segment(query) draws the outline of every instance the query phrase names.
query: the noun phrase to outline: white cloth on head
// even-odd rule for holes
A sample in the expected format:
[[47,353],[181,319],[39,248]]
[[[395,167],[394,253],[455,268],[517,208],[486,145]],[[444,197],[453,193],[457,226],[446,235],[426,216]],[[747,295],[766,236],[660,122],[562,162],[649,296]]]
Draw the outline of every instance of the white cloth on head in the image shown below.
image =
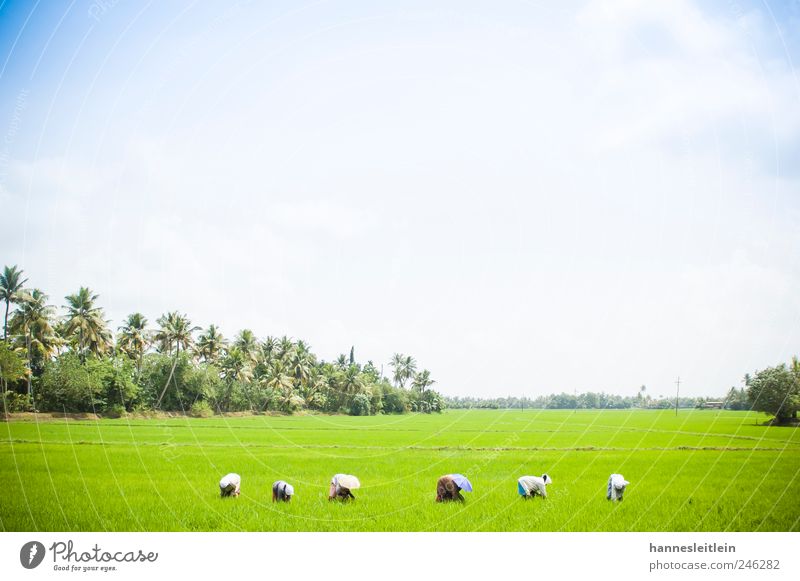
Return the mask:
[[341,488],[345,488],[351,490],[360,488],[360,483],[357,477],[349,474],[340,474],[335,475],[332,480],[332,483]]
[[221,490],[225,490],[232,489],[233,492],[239,492],[241,482],[241,478],[238,474],[234,473],[229,473],[224,476],[220,481],[219,485]]
[[548,476],[544,475],[547,478],[534,476],[523,476],[518,479],[518,483],[525,491],[527,496],[539,495],[543,497],[547,497],[546,484],[552,482]]
[[628,483],[621,474],[616,474],[616,473],[609,476],[607,496],[610,500],[616,500],[622,496]]

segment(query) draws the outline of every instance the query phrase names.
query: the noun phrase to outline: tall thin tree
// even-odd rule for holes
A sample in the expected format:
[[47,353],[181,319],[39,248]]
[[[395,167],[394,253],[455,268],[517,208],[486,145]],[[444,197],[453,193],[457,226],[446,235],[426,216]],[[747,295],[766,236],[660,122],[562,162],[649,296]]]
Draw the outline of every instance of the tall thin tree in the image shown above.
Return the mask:
[[3,271],[0,275],[0,297],[5,303],[4,332],[3,340],[7,340],[8,334],[8,320],[10,304],[18,302],[25,283],[28,280],[22,278],[23,271],[15,265],[11,267],[5,266]]

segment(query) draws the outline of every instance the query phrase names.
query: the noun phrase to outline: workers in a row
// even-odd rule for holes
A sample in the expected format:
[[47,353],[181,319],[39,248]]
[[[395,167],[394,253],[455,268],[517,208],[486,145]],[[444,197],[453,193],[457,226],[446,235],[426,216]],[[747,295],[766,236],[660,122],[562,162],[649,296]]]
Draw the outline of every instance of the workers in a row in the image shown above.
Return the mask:
[[[463,502],[464,498],[460,492],[472,492],[472,483],[463,474],[449,474],[439,478],[436,487],[436,502],[458,501]],[[357,477],[347,474],[336,474],[331,479],[328,497],[329,501],[337,500],[344,501],[355,500],[352,490],[360,488],[360,482]],[[521,497],[527,499],[539,496],[543,498],[547,497],[546,487],[553,482],[547,473],[540,476],[521,476],[517,482],[517,490]],[[624,492],[629,483],[621,474],[614,473],[609,476],[606,496],[608,500],[622,501]],[[224,476],[219,483],[221,497],[235,497],[240,494],[241,478],[237,473],[231,473]],[[293,486],[282,480],[277,480],[272,487],[272,502],[290,502],[294,492]]]

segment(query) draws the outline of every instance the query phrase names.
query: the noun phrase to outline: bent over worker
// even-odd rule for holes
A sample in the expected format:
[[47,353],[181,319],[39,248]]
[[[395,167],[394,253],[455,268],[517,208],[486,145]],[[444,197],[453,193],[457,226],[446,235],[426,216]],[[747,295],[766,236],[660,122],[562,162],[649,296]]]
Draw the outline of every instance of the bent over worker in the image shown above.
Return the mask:
[[609,476],[607,488],[607,500],[613,501],[615,500],[621,502],[626,488],[630,483],[624,479],[623,475],[614,473]]
[[220,497],[237,497],[240,493],[241,477],[235,473],[229,473],[222,477],[219,483],[220,493]]
[[526,499],[540,496],[545,499],[547,496],[546,486],[552,483],[552,479],[545,472],[541,477],[533,476],[523,476],[518,479],[518,491],[521,496]]
[[294,494],[293,486],[282,480],[278,480],[272,486],[272,502],[290,502],[292,497]]

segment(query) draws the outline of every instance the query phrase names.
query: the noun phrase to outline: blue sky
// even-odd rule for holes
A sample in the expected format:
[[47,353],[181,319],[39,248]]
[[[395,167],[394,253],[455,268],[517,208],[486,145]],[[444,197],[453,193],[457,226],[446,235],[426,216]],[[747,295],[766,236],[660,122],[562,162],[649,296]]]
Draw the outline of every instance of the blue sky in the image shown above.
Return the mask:
[[0,245],[3,264],[19,264],[57,306],[81,284],[95,289],[115,328],[128,312],[142,311],[152,320],[166,310],[181,309],[202,327],[217,322],[228,336],[247,326],[261,336],[286,334],[307,340],[327,360],[355,345],[358,358],[384,364],[395,351],[413,354],[446,394],[503,395],[591,389],[633,394],[642,383],[654,395],[670,393],[679,373],[689,394],[720,394],[751,371],[800,354],[800,81],[800,2],[591,2],[548,5],[533,2],[273,3],[76,2],[5,2],[0,5]]

